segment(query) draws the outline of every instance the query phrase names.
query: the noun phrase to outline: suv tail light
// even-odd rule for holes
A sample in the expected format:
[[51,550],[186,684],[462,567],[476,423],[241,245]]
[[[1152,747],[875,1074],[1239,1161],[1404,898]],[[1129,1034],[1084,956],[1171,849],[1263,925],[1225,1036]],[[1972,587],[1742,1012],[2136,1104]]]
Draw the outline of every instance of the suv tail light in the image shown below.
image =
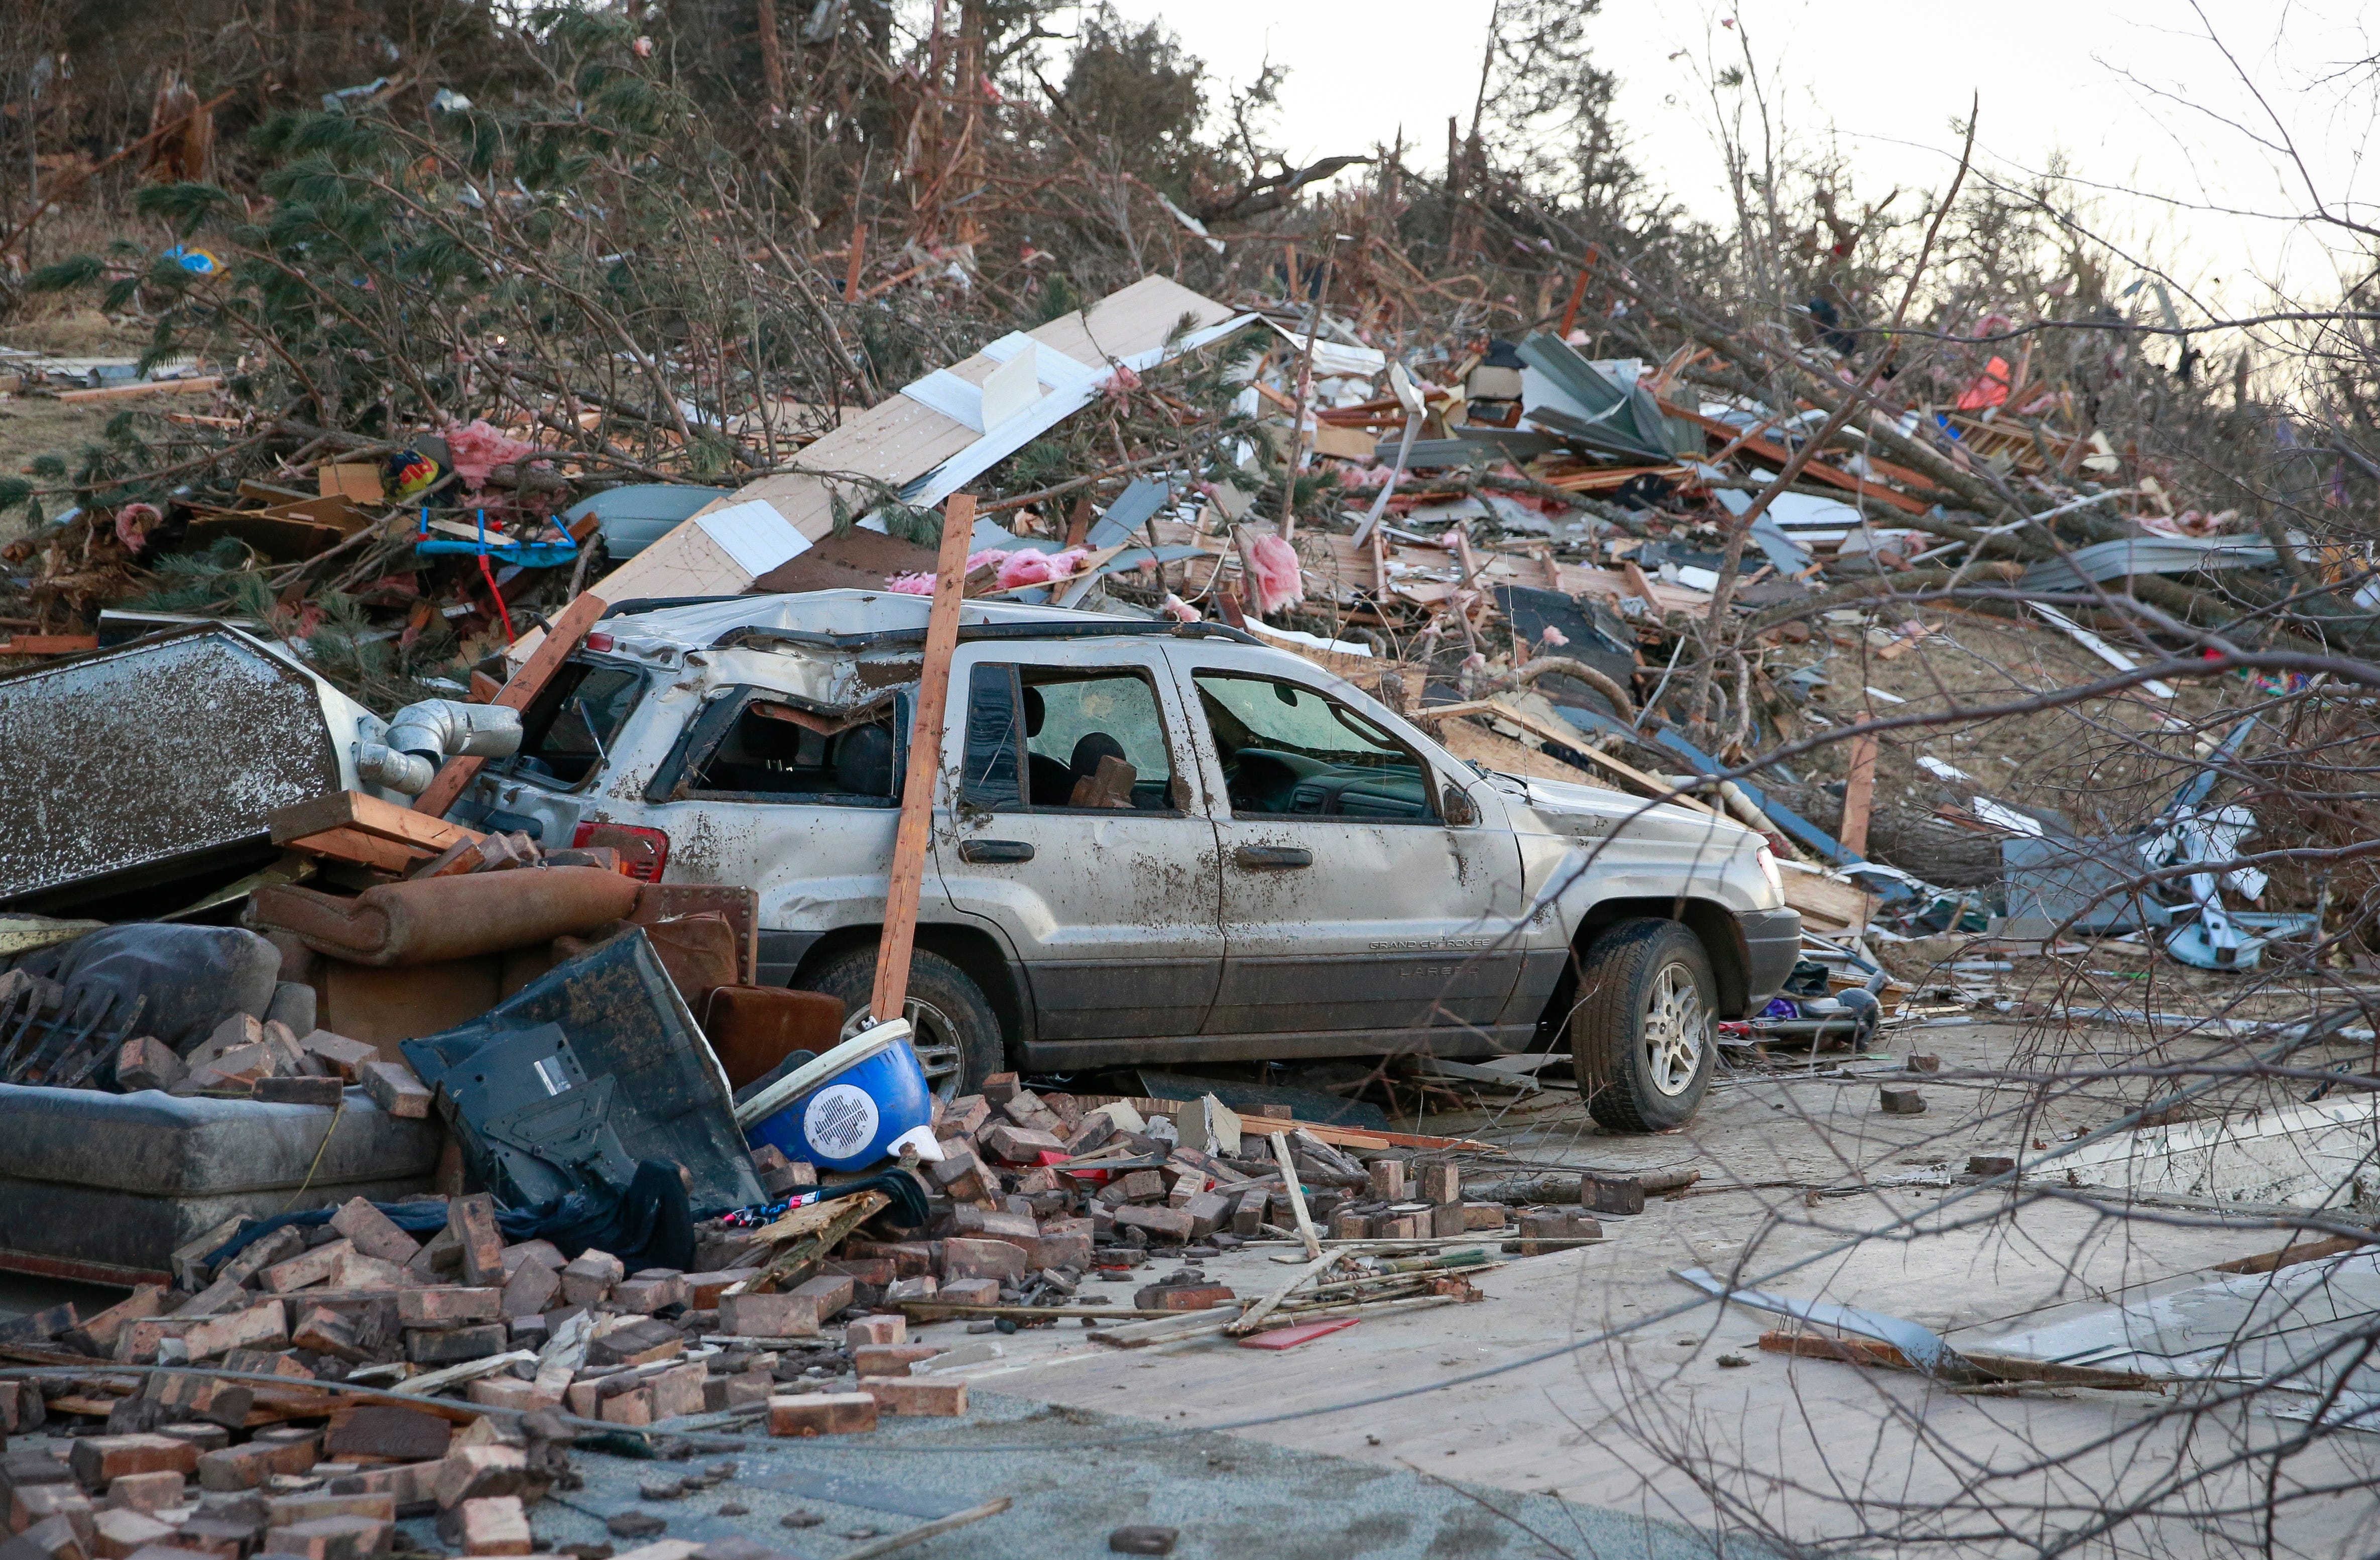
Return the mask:
[[618,851],[627,874],[640,882],[659,883],[669,855],[670,840],[665,831],[594,822],[580,822],[575,830],[571,845],[577,848],[609,847]]

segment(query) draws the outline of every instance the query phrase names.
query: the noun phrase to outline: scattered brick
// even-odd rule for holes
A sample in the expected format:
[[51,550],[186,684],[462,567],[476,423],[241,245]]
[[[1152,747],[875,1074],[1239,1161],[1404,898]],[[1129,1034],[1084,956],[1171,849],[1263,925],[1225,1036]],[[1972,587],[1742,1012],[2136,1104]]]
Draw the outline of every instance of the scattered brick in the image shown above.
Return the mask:
[[401,1265],[410,1261],[419,1250],[420,1243],[381,1213],[370,1201],[358,1197],[341,1206],[334,1214],[330,1224],[365,1256]]
[[304,1560],[370,1560],[382,1549],[393,1525],[390,1521],[357,1515],[318,1517],[269,1531],[273,1554],[298,1556]]
[[464,1282],[475,1286],[501,1286],[504,1280],[503,1262],[504,1241],[496,1225],[494,1199],[484,1193],[452,1199],[448,1203],[448,1231],[454,1235],[462,1251]]
[[964,1417],[967,1407],[967,1383],[963,1380],[891,1376],[860,1379],[861,1390],[873,1398],[881,1411],[897,1415],[921,1417]]
[[943,1242],[940,1276],[944,1281],[986,1278],[997,1280],[1020,1278],[1026,1271],[1026,1253],[1024,1248],[1004,1240],[955,1238]]
[[901,1344],[906,1340],[906,1318],[899,1315],[873,1315],[856,1319],[846,1324],[844,1334],[846,1347]]
[[870,1392],[843,1394],[813,1394],[795,1395],[775,1395],[768,1398],[769,1430],[771,1436],[809,1436],[872,1432],[876,1427],[880,1399]]
[[625,1277],[625,1266],[617,1257],[589,1249],[561,1270],[562,1295],[566,1304],[591,1307],[610,1296],[612,1289]]
[[892,1345],[852,1347],[851,1356],[856,1375],[860,1378],[908,1375],[911,1364],[931,1359],[947,1351],[941,1344],[904,1343]]
[[368,1097],[388,1115],[404,1118],[428,1118],[432,1095],[409,1067],[399,1063],[383,1060],[363,1064],[358,1070],[358,1080]]
[[74,1441],[67,1459],[72,1475],[86,1490],[99,1491],[123,1476],[165,1471],[183,1476],[196,1471],[199,1455],[194,1447],[173,1437],[152,1434],[85,1436]]
[[475,1498],[462,1503],[460,1509],[464,1554],[470,1555],[525,1555],[532,1553],[533,1542],[526,1510],[517,1496]]
[[795,1293],[726,1296],[719,1303],[721,1331],[730,1335],[770,1338],[815,1335],[820,1330],[820,1313],[815,1297]]

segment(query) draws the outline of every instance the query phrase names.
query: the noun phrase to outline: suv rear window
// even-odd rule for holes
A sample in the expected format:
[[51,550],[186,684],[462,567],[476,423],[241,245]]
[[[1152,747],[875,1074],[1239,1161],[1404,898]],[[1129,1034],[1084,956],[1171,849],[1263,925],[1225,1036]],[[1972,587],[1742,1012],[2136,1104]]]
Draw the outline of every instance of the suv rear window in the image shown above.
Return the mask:
[[507,766],[509,773],[534,777],[544,776],[573,786],[586,778],[608,755],[636,705],[645,685],[645,675],[638,669],[574,660],[566,663],[523,715],[524,739],[517,758]]
[[[1146,673],[1125,667],[1086,671],[1005,664],[978,664],[970,678],[962,795],[969,804],[995,810],[1063,810],[1124,808],[1155,811],[1175,810],[1174,776],[1160,707]],[[1116,789],[1103,792],[1098,784],[1103,758]]]

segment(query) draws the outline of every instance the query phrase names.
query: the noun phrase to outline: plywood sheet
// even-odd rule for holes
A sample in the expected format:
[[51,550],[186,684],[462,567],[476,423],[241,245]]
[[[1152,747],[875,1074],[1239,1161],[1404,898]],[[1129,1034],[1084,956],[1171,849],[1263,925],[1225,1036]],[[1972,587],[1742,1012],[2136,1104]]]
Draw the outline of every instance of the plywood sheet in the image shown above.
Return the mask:
[[[800,459],[810,470],[845,475],[862,486],[872,481],[896,489],[931,471],[976,442],[977,432],[900,394],[849,419],[806,447]],[[1087,313],[1069,314],[1028,333],[1039,344],[1093,367],[1161,348],[1185,313],[1202,327],[1229,320],[1232,311],[1165,277],[1151,275],[1102,299]],[[660,538],[601,583],[601,593],[612,602],[679,596],[737,594],[756,582],[689,520]],[[767,502],[813,542],[832,530],[833,485],[828,477],[789,474],[760,479],[700,512],[754,500]],[[979,384],[999,364],[980,352],[951,368],[961,378]],[[539,637],[531,634],[513,647],[516,660],[530,652]]]

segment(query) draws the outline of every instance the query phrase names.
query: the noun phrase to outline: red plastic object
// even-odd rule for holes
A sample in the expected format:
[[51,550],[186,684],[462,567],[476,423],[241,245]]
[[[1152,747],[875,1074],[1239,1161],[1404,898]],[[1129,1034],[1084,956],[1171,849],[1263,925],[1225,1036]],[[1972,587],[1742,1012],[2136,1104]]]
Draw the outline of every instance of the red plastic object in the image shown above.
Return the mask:
[[1361,1319],[1351,1317],[1272,1329],[1238,1339],[1239,1347],[1274,1351],[1288,1349],[1320,1337],[1358,1324]]
[[639,882],[659,883],[670,851],[670,839],[665,831],[599,822],[580,822],[575,829],[572,843],[575,848],[613,843],[602,836],[625,836],[651,847],[650,860],[640,861],[632,859],[633,852],[622,851],[628,875]]

